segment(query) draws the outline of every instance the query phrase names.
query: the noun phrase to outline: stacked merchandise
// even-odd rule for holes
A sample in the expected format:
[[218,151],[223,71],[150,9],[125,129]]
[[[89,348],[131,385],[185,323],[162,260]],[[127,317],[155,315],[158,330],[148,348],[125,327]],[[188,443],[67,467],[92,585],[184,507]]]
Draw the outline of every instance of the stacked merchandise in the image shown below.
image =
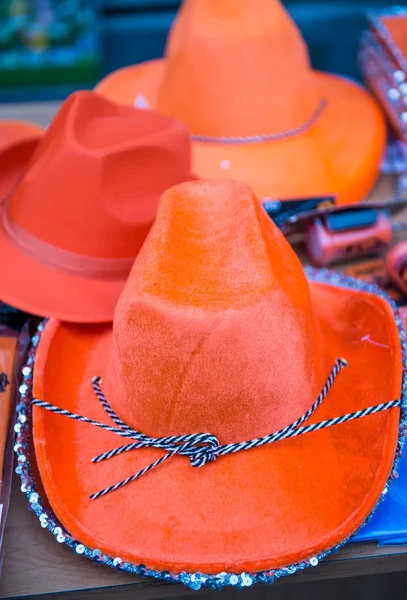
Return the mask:
[[[81,557],[120,570],[194,588],[250,587],[317,566],[322,559],[349,541],[383,507],[405,477],[402,452],[407,422],[407,345],[402,313],[386,292],[372,283],[324,269],[303,266],[285,236],[304,233],[310,258],[320,266],[386,252],[386,264],[402,299],[407,263],[400,252],[388,251],[405,198],[387,198],[378,203],[365,201],[378,179],[386,142],[385,114],[371,94],[353,81],[313,69],[301,34],[279,0],[184,0],[172,28],[164,58],[111,73],[91,92],[79,91],[67,98],[46,131],[32,131],[29,148],[21,132],[3,145],[0,197],[1,301],[38,316],[19,383],[15,430],[16,470],[29,506],[49,535]],[[399,101],[403,100],[401,61],[397,66]],[[393,542],[397,535],[394,527],[387,537]],[[11,379],[4,370],[3,388]]]

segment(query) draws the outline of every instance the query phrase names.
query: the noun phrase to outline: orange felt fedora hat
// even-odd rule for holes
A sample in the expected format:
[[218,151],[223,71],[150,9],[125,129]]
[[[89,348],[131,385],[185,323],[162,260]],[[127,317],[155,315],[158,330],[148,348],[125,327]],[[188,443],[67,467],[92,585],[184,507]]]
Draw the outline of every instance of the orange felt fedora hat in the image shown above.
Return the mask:
[[7,198],[23,175],[25,171],[33,153],[42,137],[43,133],[43,129],[31,123],[22,121],[6,121],[0,120],[0,202]]
[[384,118],[374,100],[358,85],[343,78],[312,70],[306,46],[299,31],[279,0],[184,0],[170,33],[164,59],[122,69],[108,76],[97,85],[96,92],[120,103],[146,105],[182,119],[193,134],[193,168],[200,177],[235,178],[248,182],[261,200],[268,198],[288,198],[330,194],[336,194],[339,203],[360,201],[366,196],[376,179],[385,143],[385,129]]
[[116,303],[137,254],[154,220],[159,197],[170,186],[190,179],[190,141],[186,127],[175,119],[151,111],[147,112],[115,104],[90,92],[76,92],[65,102],[44,136],[23,179],[9,198],[3,201],[0,211],[0,254],[2,258],[2,275],[0,285],[0,300],[25,311],[75,322],[96,322],[111,321]]
[[[186,583],[192,587],[251,584],[272,579],[318,563],[322,555],[341,544],[363,524],[384,492],[393,466],[404,407],[402,380],[404,330],[391,302],[377,288],[324,271],[305,271],[284,237],[266,215],[248,185],[233,181],[201,181],[178,185],[163,194],[155,223],[137,259],[115,310],[113,326],[81,326],[50,320],[34,337],[30,357],[23,371],[17,446],[22,486],[43,526],[81,555],[130,572]],[[27,451],[31,435],[47,505],[40,495]]]

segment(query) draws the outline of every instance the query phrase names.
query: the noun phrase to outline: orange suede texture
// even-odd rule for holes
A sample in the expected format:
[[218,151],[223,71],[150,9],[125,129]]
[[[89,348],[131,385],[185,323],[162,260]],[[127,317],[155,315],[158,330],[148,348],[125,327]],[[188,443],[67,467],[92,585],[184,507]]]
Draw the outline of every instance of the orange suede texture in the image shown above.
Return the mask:
[[[7,206],[2,206],[25,235],[49,246],[42,253],[46,258],[58,252],[73,253],[75,260],[98,259],[129,259],[129,268],[111,276],[104,276],[103,269],[95,274],[79,273],[42,260],[40,252],[34,248],[27,250],[12,239],[0,222],[0,254],[3,258],[3,270],[0,285],[0,299],[23,310],[37,314],[77,322],[111,321],[118,297],[123,288],[133,260],[139,251],[155,218],[159,197],[170,186],[191,179],[189,134],[184,124],[170,117],[153,112],[117,105],[91,92],[82,91],[71,95],[64,103],[36,149],[25,175],[10,198]],[[24,155],[18,149],[20,161]]]
[[[112,406],[125,421],[157,437],[194,431],[209,431],[226,441],[239,441],[263,435],[287,425],[308,409],[310,397],[316,398],[336,357],[328,356],[313,315],[308,285],[301,264],[280,231],[273,225],[247,185],[229,181],[186,183],[171,189],[162,196],[156,225],[145,245],[116,308],[114,326],[114,350],[107,390]],[[216,403],[208,404],[207,390],[216,390]],[[225,372],[228,378],[222,387],[218,383],[225,378]],[[142,363],[135,358],[141,354],[145,357]],[[281,262],[273,259],[278,255],[285,257]],[[257,415],[257,421],[248,417],[253,413]]]
[[[278,0],[246,0],[219,2],[215,0],[191,0],[183,3],[171,30],[167,46],[167,66],[158,98],[158,108],[167,114],[180,115],[194,134],[213,136],[249,136],[257,134],[270,134],[290,129],[303,124],[315,110],[322,97],[320,87],[311,70],[307,48],[296,26]],[[276,94],[276,81],[280,91]]]
[[170,32],[164,59],[122,69],[108,76],[95,87],[98,93],[120,103],[133,105],[137,96],[142,95],[150,107],[179,118],[185,122],[193,134],[220,137],[260,136],[286,132],[307,123],[324,98],[329,106],[311,128],[293,137],[264,143],[245,144],[198,142],[193,143],[193,169],[202,178],[235,178],[249,183],[260,199],[303,197],[322,194],[336,194],[340,203],[360,201],[369,192],[377,176],[385,142],[385,127],[384,118],[374,100],[359,86],[345,79],[312,71],[307,49],[299,31],[279,0],[184,0]]
[[77,92],[66,101],[53,121],[37,151],[25,177],[13,195],[10,206],[11,215],[21,226],[44,241],[66,250],[96,257],[136,257],[154,219],[160,195],[170,186],[190,178],[190,150],[187,129],[178,121],[160,114],[117,105],[90,92]]
[[0,179],[0,204],[5,201],[24,174],[31,157],[39,142],[43,134],[43,129],[31,123],[22,121],[0,121],[0,162],[1,166]]
[[[91,388],[91,378],[100,374],[105,394],[120,416],[148,435],[205,431],[218,435],[221,444],[267,433],[298,416],[313,403],[324,384],[337,357],[345,357],[350,365],[340,375],[310,422],[316,422],[400,397],[401,385],[401,346],[394,317],[388,303],[377,295],[307,282],[292,249],[263,213],[247,185],[236,182],[204,181],[178,186],[163,196],[155,223],[133,269],[115,312],[114,326],[75,326],[51,320],[47,325],[38,349],[34,381],[34,396],[89,418],[110,423]],[[392,468],[398,436],[399,409],[389,411],[260,448],[223,457],[199,469],[193,468],[185,457],[175,457],[136,482],[92,502],[88,496],[131,475],[163,454],[155,448],[125,453],[101,464],[91,464],[92,457],[119,445],[116,435],[33,407],[35,455],[48,500],[63,525],[78,540],[111,555],[152,568],[209,572],[263,570],[289,565],[329,549],[348,538],[365,520],[378,500]]]

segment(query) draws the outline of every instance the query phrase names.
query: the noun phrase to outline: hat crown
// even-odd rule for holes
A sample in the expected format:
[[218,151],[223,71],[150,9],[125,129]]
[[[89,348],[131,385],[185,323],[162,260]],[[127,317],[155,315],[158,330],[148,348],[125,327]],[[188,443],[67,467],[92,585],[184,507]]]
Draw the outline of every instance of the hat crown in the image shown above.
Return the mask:
[[6,201],[11,192],[18,183],[29,161],[41,138],[43,131],[40,127],[28,122],[10,121],[0,121],[0,162],[1,166],[0,189],[0,206]]
[[168,59],[158,99],[159,108],[165,113],[182,117],[193,134],[211,136],[239,136],[270,135],[299,127],[312,117],[322,99],[310,65],[307,48],[297,27],[278,0],[184,0],[170,33],[166,53]]
[[228,180],[194,182],[174,187],[163,195],[159,207],[157,219],[135,264],[117,306],[114,321],[113,354],[107,392],[113,408],[126,423],[154,437],[202,432],[217,435],[222,442],[237,441],[268,433],[288,424],[307,410],[318,395],[328,374],[320,333],[313,314],[308,283],[300,263],[281,233],[268,218],[250,189],[243,183]]
[[143,111],[130,107],[119,106],[91,92],[77,92],[66,101],[51,124],[35,153],[24,178],[11,198],[8,207],[11,219],[32,236],[65,251],[93,257],[122,258],[136,256],[155,217],[159,197],[165,188],[190,178],[190,152],[189,135],[186,127],[175,119],[150,111]]

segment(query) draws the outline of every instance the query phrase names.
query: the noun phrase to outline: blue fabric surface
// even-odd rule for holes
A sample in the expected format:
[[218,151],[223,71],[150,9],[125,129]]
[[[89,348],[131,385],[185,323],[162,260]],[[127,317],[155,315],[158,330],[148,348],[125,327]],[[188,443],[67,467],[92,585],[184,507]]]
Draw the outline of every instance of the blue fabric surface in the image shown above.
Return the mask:
[[[407,456],[403,456],[400,461],[398,469],[398,473],[399,477],[392,482],[386,497],[377,508],[370,522],[366,525],[352,538],[351,542],[359,542],[376,541],[380,545],[403,544],[407,544]],[[407,447],[404,452],[407,453]]]

